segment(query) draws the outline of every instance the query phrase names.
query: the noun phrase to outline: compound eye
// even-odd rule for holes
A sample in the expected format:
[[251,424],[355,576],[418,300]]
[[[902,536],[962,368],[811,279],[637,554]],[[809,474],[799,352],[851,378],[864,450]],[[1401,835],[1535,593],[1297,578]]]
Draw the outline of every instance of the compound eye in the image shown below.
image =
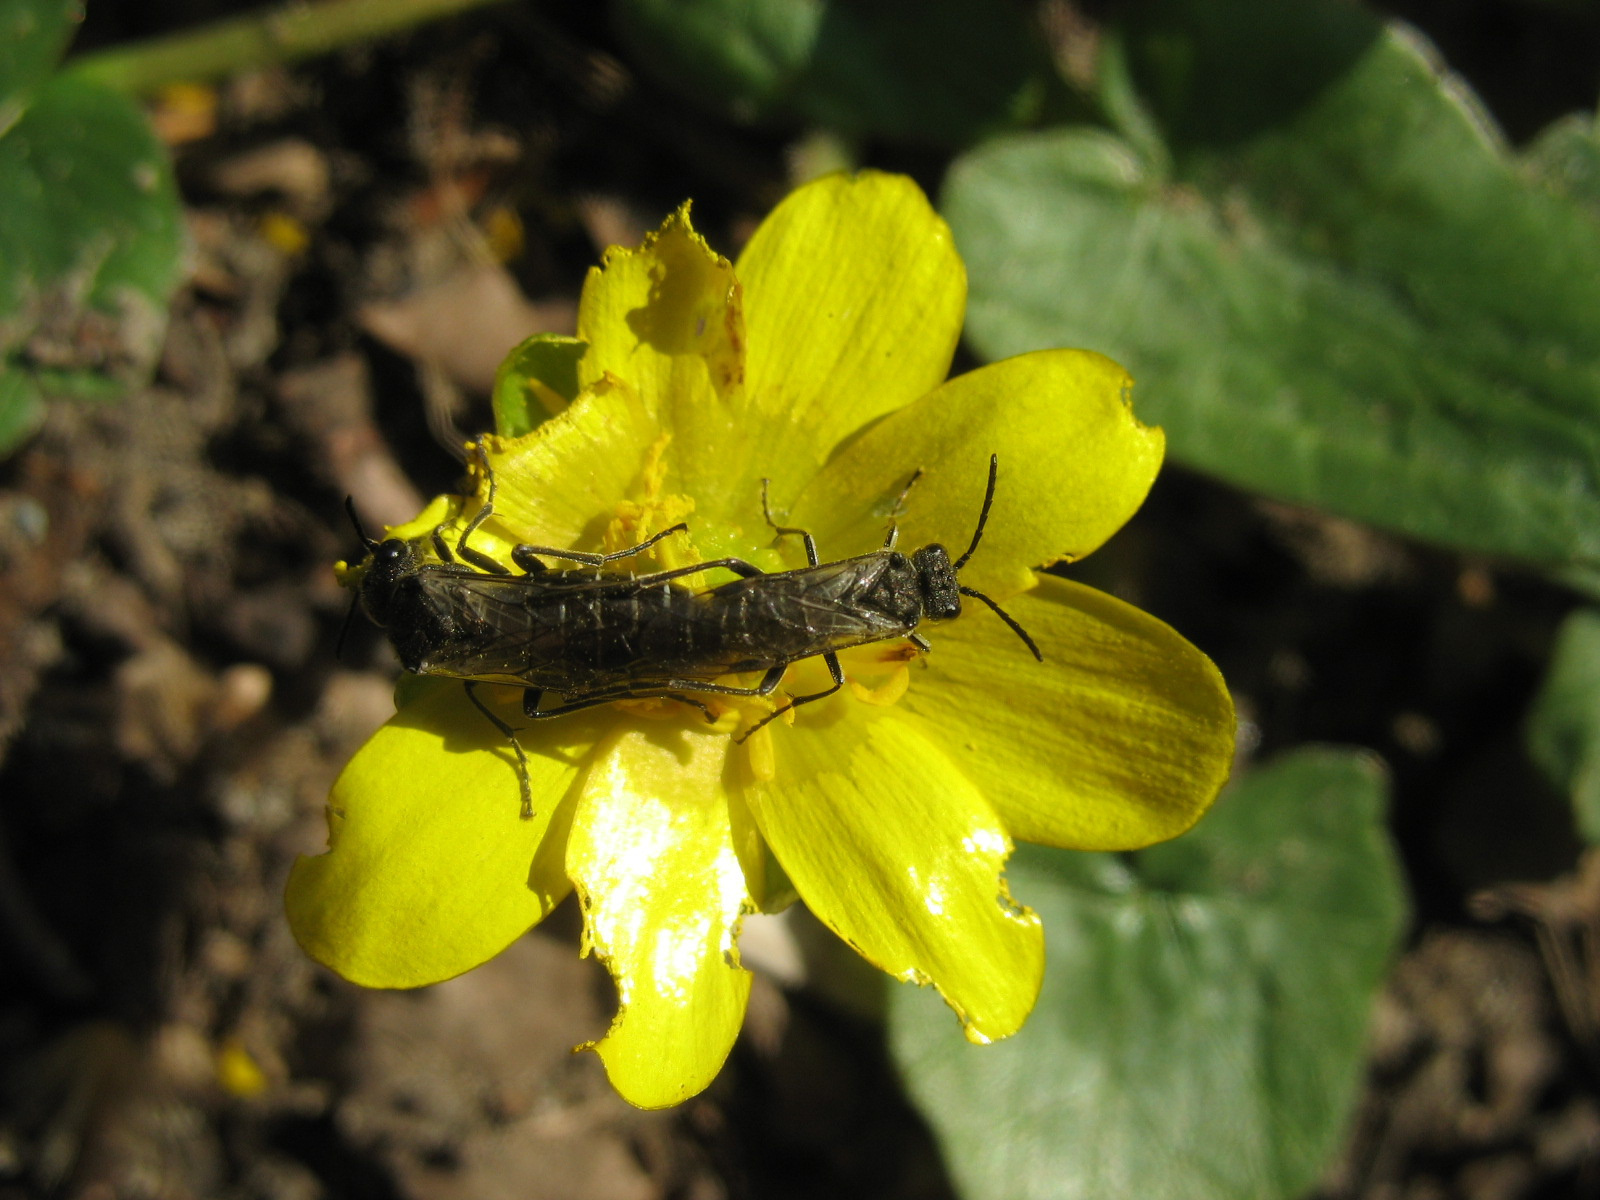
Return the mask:
[[373,551],[373,556],[375,561],[386,563],[393,563],[400,560],[405,556],[407,548],[405,543],[398,539],[389,539],[379,544]]

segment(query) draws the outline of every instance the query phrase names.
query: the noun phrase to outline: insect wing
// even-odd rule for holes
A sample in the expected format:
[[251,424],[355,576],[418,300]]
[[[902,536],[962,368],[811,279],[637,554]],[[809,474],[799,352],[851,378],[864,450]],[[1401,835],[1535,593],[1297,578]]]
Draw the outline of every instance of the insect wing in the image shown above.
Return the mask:
[[418,574],[419,601],[428,608],[446,635],[438,638],[419,673],[550,687],[570,686],[583,664],[569,662],[571,610],[587,607],[584,597],[604,596],[608,590],[630,582],[627,577],[598,577],[592,572],[556,572],[532,576],[496,576],[467,571],[427,571]]
[[900,598],[894,587],[896,574],[907,569],[902,556],[876,553],[803,570],[804,581],[792,604],[803,616],[802,624],[810,631],[818,644],[826,643],[827,649],[839,649],[900,636],[914,628],[918,614],[914,606],[909,610],[885,601],[885,597]]
[[739,644],[750,666],[788,662],[834,650],[902,636],[916,627],[916,610],[897,602],[906,584],[898,577],[911,570],[902,556],[879,552],[850,559],[728,583],[710,593],[721,613],[727,642]]

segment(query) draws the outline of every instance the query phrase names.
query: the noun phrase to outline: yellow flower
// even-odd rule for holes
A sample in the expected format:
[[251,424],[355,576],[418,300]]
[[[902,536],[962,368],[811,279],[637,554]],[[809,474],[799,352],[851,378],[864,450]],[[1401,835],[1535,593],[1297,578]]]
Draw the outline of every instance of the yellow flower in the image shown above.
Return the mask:
[[[577,888],[589,945],[616,978],[621,1008],[596,1049],[620,1093],[640,1107],[668,1106],[695,1094],[715,1077],[740,1027],[750,982],[736,949],[741,918],[800,896],[822,922],[888,974],[937,987],[973,1042],[1007,1037],[1023,1024],[1040,987],[1044,949],[1038,918],[1009,897],[1002,872],[1014,838],[1085,850],[1131,849],[1177,835],[1201,816],[1225,778],[1232,745],[1233,708],[1215,667],[1169,627],[1114,598],[1032,569],[1093,551],[1138,508],[1160,466],[1164,438],[1131,416],[1128,377],[1114,362],[1083,350],[1030,353],[945,382],[963,316],[966,277],[946,226],[908,179],[868,172],[827,178],[797,190],[764,222],[735,266],[711,252],[681,209],[637,250],[613,249],[585,283],[576,342],[525,345],[504,385],[563,410],[525,436],[484,439],[498,488],[494,512],[470,544],[506,561],[512,544],[615,550],[682,520],[690,527],[625,565],[644,572],[734,554],[769,570],[804,564],[799,538],[776,536],[762,515],[763,477],[778,523],[811,529],[826,560],[878,549],[906,479],[923,470],[899,517],[902,547],[969,543],[994,453],[1000,481],[982,544],[960,577],[1004,605],[1040,644],[1043,664],[983,605],[921,630],[934,648],[921,656],[899,639],[844,654],[850,687],[734,740],[784,697],[712,705],[712,716],[671,700],[628,701],[549,720],[523,720],[515,689],[481,686],[524,745],[537,813],[523,820],[511,747],[453,680],[402,689],[401,711],[351,760],[329,799],[330,852],[295,864],[287,913],[303,948],[348,979],[375,987],[412,987],[450,978],[493,957]],[[394,535],[419,541],[442,522],[450,545],[483,501],[445,496]],[[792,667],[782,693],[819,691],[828,677],[815,658]]]

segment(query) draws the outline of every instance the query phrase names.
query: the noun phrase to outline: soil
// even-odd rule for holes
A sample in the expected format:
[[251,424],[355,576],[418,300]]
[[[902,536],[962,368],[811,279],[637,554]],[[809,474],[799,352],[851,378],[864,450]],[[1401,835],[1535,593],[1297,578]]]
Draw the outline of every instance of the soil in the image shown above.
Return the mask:
[[[790,184],[793,131],[740,129],[690,108],[641,77],[613,41],[598,5],[498,6],[374,46],[228,81],[199,109],[170,99],[155,112],[179,167],[193,250],[155,382],[116,406],[56,406],[41,434],[0,471],[0,1197],[483,1198],[950,1198],[933,1139],[902,1097],[876,1025],[804,988],[759,977],[745,1034],[714,1087],[677,1111],[641,1113],[612,1094],[596,1059],[569,1049],[603,1031],[615,996],[602,968],[578,955],[578,919],[570,905],[480,971],[417,993],[364,992],[309,963],[290,939],[278,900],[290,862],[324,847],[323,803],[338,768],[390,712],[395,663],[380,637],[359,625],[334,655],[348,604],[328,568],[353,549],[344,496],[370,525],[404,519],[459,475],[447,447],[490,423],[484,390],[501,353],[534,330],[570,331],[582,275],[606,244],[631,242],[689,195],[701,230],[731,253]],[[1445,554],[1328,517],[1253,499],[1173,467],[1138,518],[1082,574],[1169,620],[1215,658],[1237,692],[1254,756],[1317,740],[1373,747],[1394,772],[1394,827],[1415,899],[1415,929],[1374,1014],[1368,1091],[1317,1200],[1509,1200],[1600,1195],[1600,861],[1583,856],[1564,802],[1526,762],[1519,725],[1571,595],[1512,565]],[[1413,3],[1405,15],[1438,25],[1450,54],[1486,63],[1484,90],[1526,131],[1595,95],[1594,32],[1562,38],[1573,11],[1552,5]],[[218,15],[218,4],[90,5],[89,45]],[[938,186],[937,157],[869,146],[866,159]],[[1514,84],[1556,62],[1585,94]],[[1509,23],[1521,33],[1516,56],[1487,53]]]

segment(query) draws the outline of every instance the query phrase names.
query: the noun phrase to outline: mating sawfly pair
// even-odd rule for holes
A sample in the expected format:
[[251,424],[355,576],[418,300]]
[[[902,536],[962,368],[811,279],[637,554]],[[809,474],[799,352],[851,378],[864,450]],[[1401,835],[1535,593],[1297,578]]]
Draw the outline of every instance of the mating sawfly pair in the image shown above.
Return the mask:
[[[959,583],[958,574],[979,546],[995,492],[998,459],[991,457],[986,493],[970,545],[953,563],[943,545],[929,544],[907,556],[896,550],[897,527],[892,523],[880,550],[823,564],[809,531],[776,525],[763,497],[764,515],[778,536],[801,536],[809,566],[769,573],[740,558],[726,557],[642,576],[607,570],[609,564],[638,554],[687,527],[676,525],[626,549],[604,555],[528,545],[516,545],[510,557],[520,573],[469,545],[469,538],[493,513],[495,478],[480,440],[478,449],[487,482],[486,501],[451,546],[438,528],[430,535],[437,561],[425,559],[419,541],[369,539],[349,508],[368,556],[356,584],[360,606],[389,636],[406,671],[463,680],[471,701],[507,738],[516,756],[524,819],[534,814],[525,754],[514,731],[475,695],[478,683],[520,687],[527,718],[552,718],[614,700],[667,697],[714,715],[700,696],[764,697],[774,693],[790,663],[821,655],[833,682],[822,691],[796,696],[743,733],[739,741],[789,709],[833,695],[846,682],[837,651],[901,637],[923,652],[930,648],[917,626],[959,616],[963,594],[983,601],[1018,635],[1037,659],[1043,657],[1025,630],[986,595]],[[678,581],[720,567],[737,577],[711,588],[693,589]],[[763,671],[754,686],[729,686],[718,679]],[[550,568],[544,558],[577,566]]]

